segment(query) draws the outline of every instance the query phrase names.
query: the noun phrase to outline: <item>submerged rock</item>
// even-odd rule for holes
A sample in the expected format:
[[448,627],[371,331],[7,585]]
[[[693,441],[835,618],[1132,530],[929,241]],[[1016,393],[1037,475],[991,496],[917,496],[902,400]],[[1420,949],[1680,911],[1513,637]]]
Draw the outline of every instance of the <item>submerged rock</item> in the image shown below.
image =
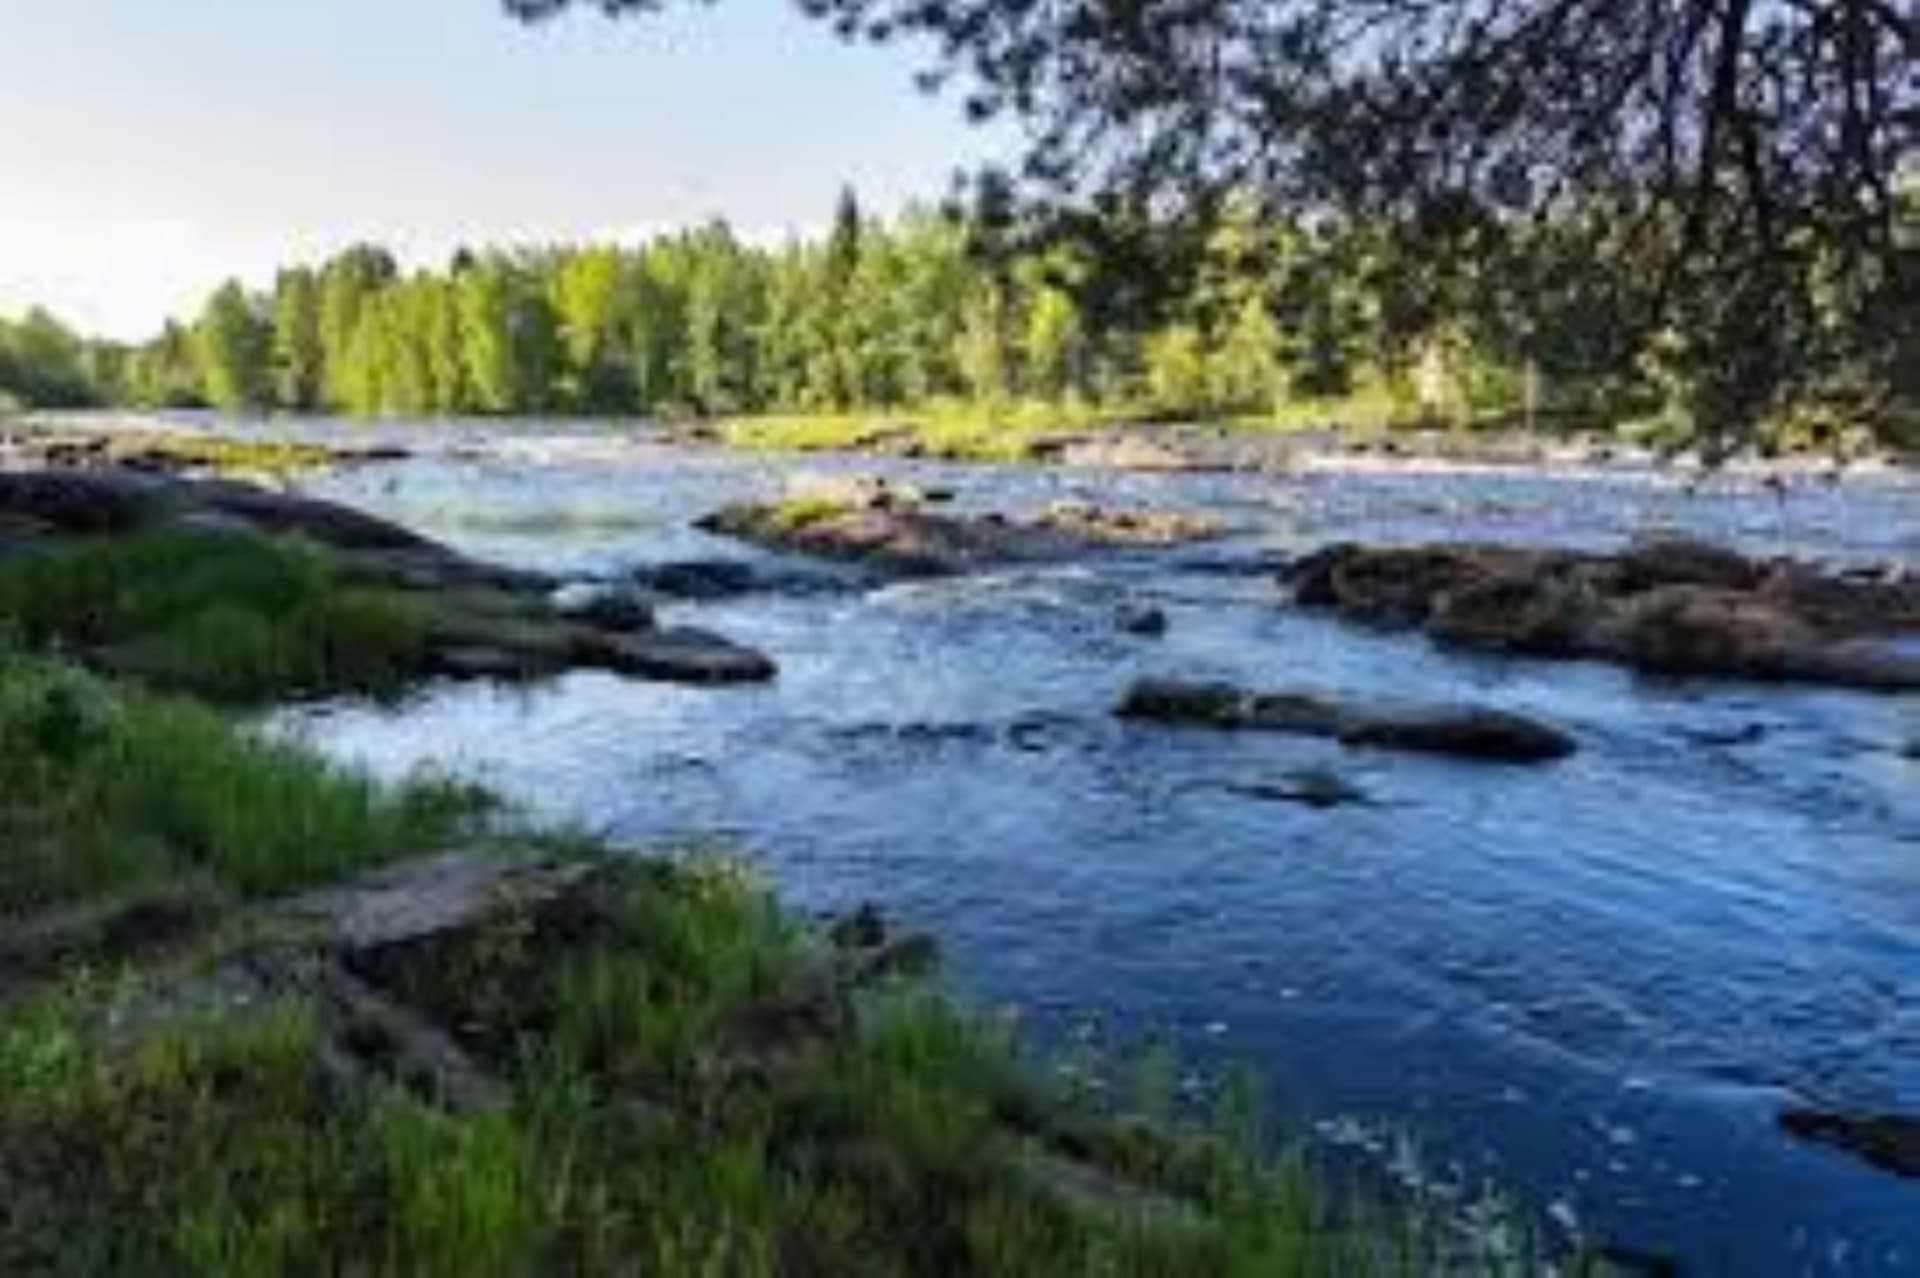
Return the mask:
[[1846,1151],[1879,1168],[1903,1177],[1920,1178],[1920,1116],[1885,1114],[1851,1114],[1804,1108],[1784,1110],[1779,1117],[1780,1128],[1797,1137]]
[[1145,637],[1157,637],[1165,635],[1169,628],[1168,618],[1164,610],[1156,606],[1138,603],[1125,603],[1115,609],[1115,626],[1125,633]]
[[695,559],[643,566],[634,571],[634,579],[642,587],[677,599],[706,600],[729,598],[749,593],[760,586],[760,578],[753,565],[742,561],[719,559]]
[[654,625],[655,619],[651,600],[635,588],[613,583],[585,582],[563,587],[552,596],[551,603],[559,615],[600,629],[619,632],[631,632],[649,629]]
[[1295,561],[1284,574],[1298,602],[1371,624],[1419,628],[1442,644],[1529,655],[1609,660],[1652,673],[1808,681],[1882,690],[1920,688],[1920,659],[1876,638],[1920,630],[1920,582],[1904,573],[1883,577],[1825,573],[1804,563],[1755,561],[1725,548],[1664,535],[1636,543],[1613,555],[1474,544],[1369,547],[1348,543],[1334,544]]
[[1328,769],[1303,769],[1286,774],[1275,781],[1244,781],[1231,783],[1227,788],[1237,794],[1265,801],[1292,803],[1323,810],[1341,806],[1374,806],[1374,800],[1368,793]]
[[1368,746],[1507,762],[1543,762],[1565,757],[1577,749],[1576,741],[1560,730],[1513,713],[1478,707],[1402,707],[1357,705],[1316,693],[1247,691],[1226,683],[1146,679],[1132,685],[1115,712],[1123,718],[1233,730],[1272,731],[1331,738],[1353,747]]

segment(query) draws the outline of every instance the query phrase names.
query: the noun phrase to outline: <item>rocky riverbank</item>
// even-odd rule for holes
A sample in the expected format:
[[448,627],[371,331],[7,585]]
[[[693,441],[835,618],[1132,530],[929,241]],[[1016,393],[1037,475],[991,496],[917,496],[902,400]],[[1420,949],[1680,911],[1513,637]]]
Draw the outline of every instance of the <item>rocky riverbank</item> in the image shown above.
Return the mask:
[[[413,674],[528,680],[582,667],[647,678],[696,683],[760,682],[777,674],[772,659],[700,629],[657,626],[647,601],[610,584],[571,583],[478,561],[400,526],[342,505],[228,481],[196,481],[115,469],[0,472],[0,556],[16,561],[54,558],[28,569],[54,580],[66,575],[59,555],[97,550],[103,539],[128,543],[198,538],[213,544],[289,542],[319,555],[341,582],[384,594],[420,614],[423,632],[410,657]],[[83,658],[111,672],[142,673],[142,647],[104,641],[84,648]]]

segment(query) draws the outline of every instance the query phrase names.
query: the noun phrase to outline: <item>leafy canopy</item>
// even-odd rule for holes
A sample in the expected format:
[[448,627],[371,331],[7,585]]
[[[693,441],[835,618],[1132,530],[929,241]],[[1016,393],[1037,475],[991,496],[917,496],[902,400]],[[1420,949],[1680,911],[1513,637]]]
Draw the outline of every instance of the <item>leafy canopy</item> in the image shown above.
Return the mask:
[[[1853,394],[1865,416],[1881,410],[1916,325],[1914,158],[1920,141],[1920,18],[1893,0],[1154,0],[796,0],[847,39],[922,39],[935,51],[928,87],[958,79],[974,118],[1011,113],[1027,123],[1029,144],[1013,186],[1050,207],[1090,207],[1106,215],[1209,222],[1230,196],[1395,219],[1442,248],[1464,220],[1604,208],[1604,248],[1657,284],[1624,319],[1649,333],[1676,329],[1700,351],[1700,421],[1741,430],[1796,396]],[[532,21],[587,4],[613,14],[660,11],[671,0],[502,0],[512,14]]]

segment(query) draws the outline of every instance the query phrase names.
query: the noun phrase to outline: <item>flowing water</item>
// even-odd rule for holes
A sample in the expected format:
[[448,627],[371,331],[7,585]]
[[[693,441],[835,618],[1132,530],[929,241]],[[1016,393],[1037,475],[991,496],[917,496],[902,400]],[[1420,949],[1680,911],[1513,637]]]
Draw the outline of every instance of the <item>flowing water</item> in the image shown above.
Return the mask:
[[[777,491],[786,468],[880,470],[956,487],[962,505],[1022,512],[1063,496],[1217,512],[1236,535],[1201,548],[870,589],[790,590],[668,610],[776,655],[782,678],[769,688],[700,690],[580,673],[534,689],[434,686],[396,709],[345,703],[291,712],[285,722],[330,751],[392,774],[431,764],[483,781],[533,809],[631,842],[724,837],[752,853],[791,900],[824,908],[870,899],[941,938],[954,981],[984,1002],[1015,1006],[1044,1032],[1090,1024],[1117,1038],[1164,1037],[1200,1072],[1246,1061],[1271,1082],[1276,1113],[1328,1142],[1398,1166],[1408,1141],[1426,1171],[1458,1185],[1505,1184],[1545,1217],[1715,1273],[1920,1274],[1920,1186],[1778,1134],[1773,1115],[1788,1100],[1905,1113],[1920,1109],[1920,710],[1914,698],[1634,676],[1613,668],[1440,653],[1418,637],[1370,633],[1288,607],[1262,563],[1328,539],[1480,538],[1607,547],[1648,526],[1674,525],[1754,548],[1878,562],[1920,554],[1920,485],[1897,476],[1793,485],[1785,495],[1731,478],[1689,494],[1674,478],[1634,473],[1331,471],[1292,478],[1101,473],[739,458],[581,432],[477,434],[467,427],[401,430],[416,458],[313,481],[310,485],[499,560],[587,577],[680,557],[768,558],[690,530],[689,520],[728,499]],[[1109,712],[1128,680],[1149,673],[1499,705],[1540,716],[1577,734],[1580,754],[1538,769],[1344,750],[1326,741],[1121,724]],[[1323,811],[1257,797],[1260,784],[1314,766],[1331,768],[1375,801]],[[1112,614],[1122,600],[1158,604],[1172,620],[1163,640],[1120,634]]]

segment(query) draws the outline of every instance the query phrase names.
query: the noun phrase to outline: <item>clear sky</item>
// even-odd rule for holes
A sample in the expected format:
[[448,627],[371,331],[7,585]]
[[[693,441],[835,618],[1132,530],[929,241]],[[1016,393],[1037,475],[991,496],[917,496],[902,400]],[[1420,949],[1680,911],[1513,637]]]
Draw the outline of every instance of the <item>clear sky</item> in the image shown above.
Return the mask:
[[587,11],[532,30],[504,18],[497,0],[0,0],[0,315],[42,303],[89,332],[141,338],[231,274],[262,284],[282,261],[314,258],[359,238],[389,244],[410,261],[437,261],[458,244],[624,237],[721,214],[747,235],[770,236],[824,225],[843,181],[877,211],[943,193],[952,171],[989,153],[990,139],[965,127],[951,98],[925,99],[910,84],[919,57],[912,50],[844,47],[781,0],[733,0],[666,19],[610,23]]

